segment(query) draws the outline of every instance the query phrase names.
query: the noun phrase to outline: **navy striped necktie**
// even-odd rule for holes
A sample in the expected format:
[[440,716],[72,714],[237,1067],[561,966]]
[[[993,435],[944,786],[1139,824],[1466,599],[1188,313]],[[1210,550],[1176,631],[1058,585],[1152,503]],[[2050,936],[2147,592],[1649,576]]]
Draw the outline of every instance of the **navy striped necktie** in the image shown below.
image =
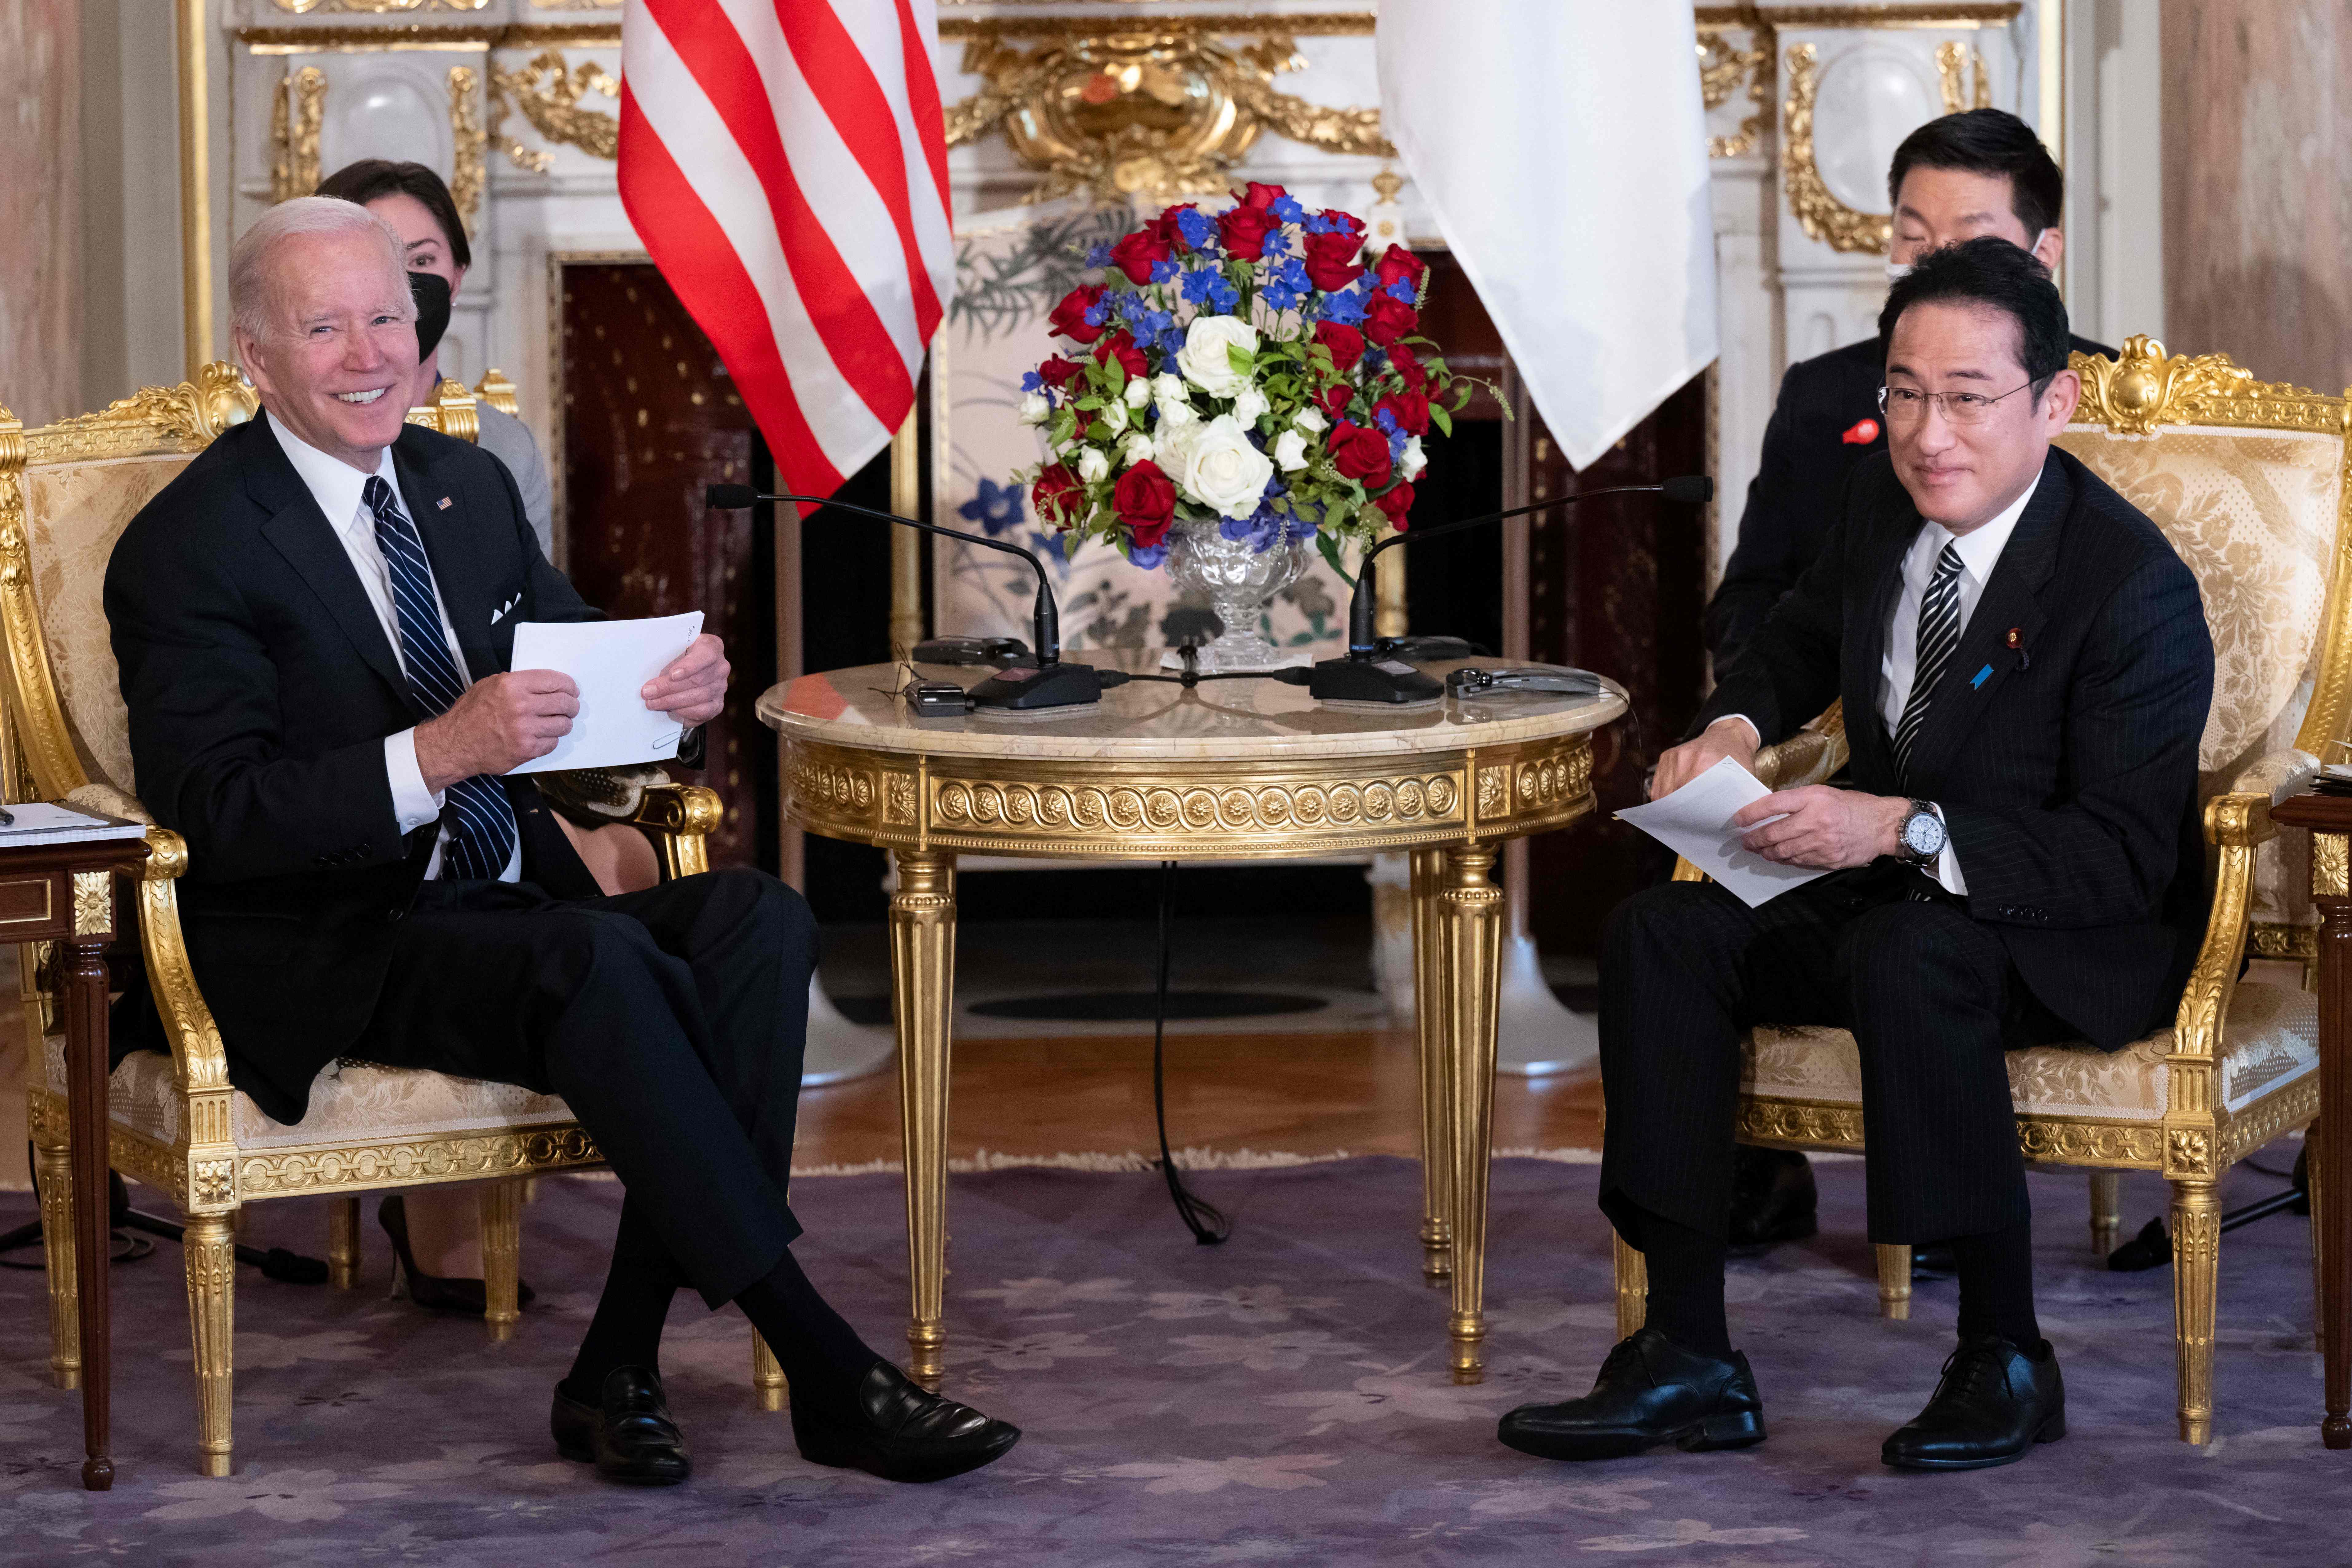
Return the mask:
[[[374,519],[376,540],[389,571],[404,664],[410,690],[418,706],[436,717],[456,702],[467,688],[443,630],[427,557],[414,524],[401,510],[394,489],[379,475],[366,479],[362,496]],[[497,778],[477,774],[453,784],[445,791],[441,822],[446,832],[440,873],[443,879],[496,879],[502,875],[518,839],[518,826],[511,805]]]
[[1937,685],[1957,647],[1961,629],[1958,581],[1963,565],[1955,540],[1945,544],[1919,608],[1914,679],[1894,737],[1894,747],[1899,773],[1907,780],[1909,757]]

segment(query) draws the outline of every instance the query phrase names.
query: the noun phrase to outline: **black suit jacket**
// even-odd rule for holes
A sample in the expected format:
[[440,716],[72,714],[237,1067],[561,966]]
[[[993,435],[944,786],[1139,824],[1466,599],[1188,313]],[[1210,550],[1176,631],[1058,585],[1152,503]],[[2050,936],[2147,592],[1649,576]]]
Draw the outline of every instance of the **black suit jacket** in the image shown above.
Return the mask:
[[[104,595],[142,801],[160,822],[188,839],[192,861],[178,895],[194,969],[227,1045],[232,1081],[278,1121],[299,1120],[315,1073],[356,1041],[375,1006],[398,922],[413,904],[439,826],[399,833],[383,755],[383,738],[422,721],[382,626],[337,536],[262,416],[224,434],[132,520],[109,561]],[[402,499],[421,536],[468,670],[477,679],[509,669],[514,626],[523,621],[581,621],[600,616],[541,553],[510,475],[476,446],[409,426],[393,449]],[[530,843],[535,788],[509,779]],[[124,1048],[154,1039],[132,1018]]]
[[[1751,481],[1733,553],[1704,617],[1705,640],[1718,670],[1729,661],[1818,554],[1850,478],[1861,463],[1886,447],[1876,394],[1884,382],[1885,354],[1875,336],[1789,366],[1763,438],[1758,472]],[[2114,358],[2115,350],[2074,336],[2074,352]]]
[[1934,694],[1903,777],[1878,709],[1880,666],[1904,555],[1923,524],[1884,454],[1858,465],[1817,560],[1725,670],[1696,726],[1742,712],[1775,742],[1843,698],[1854,786],[1874,795],[1923,797],[1941,805],[1967,888],[1967,912],[1996,931],[2026,983],[2043,1005],[2110,1050],[2143,1034],[2177,1004],[2208,914],[2197,786],[2198,745],[2211,698],[2214,658],[2195,578],[2150,521],[2070,455],[2054,447]]

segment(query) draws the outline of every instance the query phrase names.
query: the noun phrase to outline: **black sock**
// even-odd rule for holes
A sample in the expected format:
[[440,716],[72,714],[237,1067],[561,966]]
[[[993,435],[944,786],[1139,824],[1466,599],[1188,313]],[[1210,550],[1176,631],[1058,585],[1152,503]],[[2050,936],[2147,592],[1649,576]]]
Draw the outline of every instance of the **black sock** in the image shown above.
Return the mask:
[[793,1405],[803,1409],[846,1412],[859,1381],[881,1356],[866,1344],[852,1327],[828,1305],[787,1249],[768,1275],[741,1292],[735,1300],[778,1359],[785,1373]]
[[562,1388],[566,1396],[591,1405],[598,1402],[605,1376],[617,1366],[640,1366],[658,1374],[658,1351],[667,1313],[683,1278],[640,1203],[625,1197],[605,1285],[589,1328]]
[[1724,1300],[1726,1242],[1659,1215],[1644,1212],[1640,1215],[1640,1245],[1647,1262],[1648,1293],[1646,1322],[1688,1350],[1727,1359],[1731,1353]]
[[1959,1291],[1958,1332],[1963,1337],[1989,1332],[1997,1333],[2030,1355],[2037,1354],[2042,1340],[2033,1303],[2030,1219],[1997,1231],[1952,1239]]

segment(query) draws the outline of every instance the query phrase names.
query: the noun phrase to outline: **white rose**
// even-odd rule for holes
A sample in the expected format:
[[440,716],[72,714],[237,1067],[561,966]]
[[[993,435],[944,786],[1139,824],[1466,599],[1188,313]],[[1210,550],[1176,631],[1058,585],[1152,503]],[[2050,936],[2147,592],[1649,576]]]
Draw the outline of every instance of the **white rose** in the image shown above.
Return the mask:
[[1191,444],[1204,427],[1192,421],[1171,421],[1163,419],[1153,443],[1151,455],[1158,467],[1171,477],[1181,478]]
[[1150,380],[1151,396],[1163,405],[1172,402],[1183,402],[1190,396],[1183,379],[1173,373],[1164,372]]
[[1274,460],[1284,471],[1297,471],[1307,467],[1304,435],[1294,429],[1283,433],[1276,438],[1273,450]]
[[1105,478],[1108,470],[1108,459],[1102,448],[1089,445],[1083,449],[1078,458],[1077,471],[1081,479],[1087,483],[1094,483]]
[[1126,405],[1131,409],[1141,410],[1151,398],[1152,384],[1142,377],[1130,377],[1125,387],[1124,397]]
[[1052,417],[1053,408],[1051,401],[1042,393],[1034,392],[1023,395],[1018,405],[1019,417],[1022,423],[1032,426],[1043,426]]
[[1184,379],[1214,397],[1236,397],[1249,383],[1247,377],[1233,369],[1227,349],[1237,347],[1253,355],[1260,345],[1257,331],[1245,321],[1233,316],[1196,316],[1189,326],[1184,347],[1178,353],[1176,363]]
[[1399,477],[1408,482],[1414,480],[1427,466],[1421,437],[1409,437],[1399,458]]
[[1191,426],[1198,421],[1198,413],[1185,397],[1180,395],[1172,399],[1163,398],[1157,405],[1162,426]]
[[1154,458],[1156,449],[1153,437],[1138,429],[1129,433],[1121,445],[1122,463],[1130,467],[1138,463]]
[[1178,482],[1191,499],[1230,518],[1246,518],[1255,511],[1274,468],[1273,462],[1249,441],[1242,425],[1225,414],[1196,427],[1185,444]]
[[1301,409],[1295,418],[1294,423],[1298,429],[1311,433],[1319,432],[1326,428],[1328,421],[1318,406],[1309,405]]
[[1254,426],[1256,421],[1267,413],[1270,405],[1264,393],[1254,385],[1244,388],[1236,397],[1233,413],[1235,419],[1245,427]]
[[1106,404],[1096,415],[1107,426],[1111,435],[1116,436],[1124,430],[1129,423],[1129,410],[1123,402],[1113,401]]

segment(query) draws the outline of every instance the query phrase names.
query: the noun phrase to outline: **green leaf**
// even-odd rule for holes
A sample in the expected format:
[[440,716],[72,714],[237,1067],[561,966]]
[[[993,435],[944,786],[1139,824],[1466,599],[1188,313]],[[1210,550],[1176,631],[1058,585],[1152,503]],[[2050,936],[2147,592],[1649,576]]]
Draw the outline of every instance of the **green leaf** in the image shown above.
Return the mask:
[[1075,406],[1081,410],[1094,410],[1104,406],[1105,399],[1099,395],[1087,395],[1076,400]]
[[1429,412],[1432,424],[1443,434],[1449,437],[1453,434],[1451,415],[1442,406],[1433,404],[1430,408]]
[[1336,574],[1353,590],[1357,578],[1348,571],[1343,563],[1342,542],[1335,532],[1318,530],[1317,543],[1318,551]]
[[1228,343],[1226,353],[1229,365],[1235,374],[1250,376],[1255,374],[1255,358],[1251,353],[1235,344]]

